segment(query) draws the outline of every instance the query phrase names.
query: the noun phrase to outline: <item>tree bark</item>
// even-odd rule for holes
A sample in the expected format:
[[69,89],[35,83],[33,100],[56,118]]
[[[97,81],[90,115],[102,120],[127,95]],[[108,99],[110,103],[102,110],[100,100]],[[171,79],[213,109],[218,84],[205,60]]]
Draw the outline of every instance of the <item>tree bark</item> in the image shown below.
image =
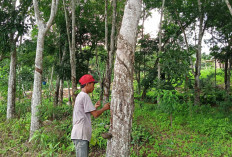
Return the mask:
[[99,95],[100,99],[100,102],[102,102],[103,98],[103,79],[102,78],[104,78],[104,74],[103,73],[103,77],[101,76],[101,72],[100,71],[98,57],[98,53],[97,48],[95,52],[96,61],[97,73],[99,78],[100,90],[101,88],[100,93],[100,97]]
[[44,47],[44,38],[45,38],[44,34],[45,34],[44,32],[40,32],[40,30],[39,30],[37,42],[36,54],[35,63],[34,81],[32,98],[31,111],[31,119],[30,134],[30,138],[33,136],[34,132],[35,131],[39,129],[40,127],[39,117],[37,116],[38,110],[38,106],[41,105],[42,101],[42,85],[41,87],[42,81],[42,54]]
[[231,15],[232,15],[232,8],[229,2],[229,0],[225,0],[227,6],[229,10]]
[[45,36],[48,30],[51,26],[56,14],[59,0],[52,0],[51,11],[50,17],[47,23],[44,22],[40,16],[38,2],[37,0],[33,0],[33,4],[34,8],[36,23],[38,26],[38,32],[37,43],[36,52],[35,65],[34,80],[33,91],[31,109],[31,117],[30,136],[30,140],[33,135],[35,131],[39,129],[40,127],[39,117],[37,115],[38,110],[38,106],[41,105],[42,101],[42,56],[44,48],[44,42]]
[[199,25],[198,43],[198,47],[196,55],[196,59],[195,72],[195,86],[194,88],[195,92],[194,101],[194,105],[200,105],[200,79],[201,63],[201,52],[202,46],[203,30],[203,20],[202,5],[200,0],[198,0],[199,17],[200,24]]
[[71,38],[69,33],[70,33],[69,27],[70,25],[69,23],[67,14],[65,6],[65,1],[63,0],[65,16],[66,23],[66,27],[68,38],[69,47],[70,53],[70,57],[71,73],[72,91],[72,105],[74,106],[75,101],[77,94],[76,95],[77,87],[76,70],[76,57],[75,53],[76,49],[75,44],[75,36],[76,30],[75,32],[76,22],[76,16],[75,12],[76,6],[76,0],[72,0],[71,6],[72,18],[72,38]]
[[68,88],[68,105],[72,105],[71,95],[70,90],[69,80],[68,82],[67,80]]
[[126,4],[119,36],[118,37],[115,66],[114,67],[114,79],[112,92],[111,109],[111,126],[110,131],[113,137],[108,140],[106,154],[107,157],[119,156],[122,157],[128,157],[130,153],[131,132],[132,124],[132,120],[134,108],[134,98],[133,79],[133,75],[134,67],[133,69],[134,59],[134,54],[137,35],[137,29],[139,20],[141,13],[141,0],[128,0]]
[[225,80],[224,78],[225,82],[224,80],[225,85],[226,99],[227,100],[230,93],[230,72],[231,68],[230,59],[226,59],[225,66]]
[[[8,87],[7,104],[7,119],[10,119],[14,117],[15,115],[15,106],[16,84],[16,67],[17,55],[16,46],[16,42],[18,39],[18,35],[14,40],[15,32],[13,32],[10,34],[11,44],[11,56],[10,69],[8,83]],[[15,10],[16,6],[16,0],[13,0],[12,3],[12,8],[14,9],[10,10],[13,12]],[[0,59],[2,59],[5,57],[3,56],[4,57]]]
[[11,56],[10,68],[8,84],[8,89],[7,106],[7,119],[10,119],[14,117],[15,115],[15,103],[16,87],[16,64],[17,58],[16,43],[15,41],[11,41],[14,43],[12,43]]
[[[141,67],[140,67],[141,65],[139,60],[137,70],[135,67],[135,70],[134,70],[136,74],[135,74],[138,86],[137,84],[137,92],[139,96],[141,92]],[[144,38],[144,30],[145,14],[145,7],[142,7],[142,21],[143,19],[142,24],[142,30],[141,37],[142,35],[141,40],[145,39]],[[140,45],[140,47],[139,54],[142,55],[142,45]],[[144,77],[145,75],[145,52],[144,54]]]
[[58,99],[58,105],[61,106],[62,106],[63,102],[63,86],[64,82],[62,77],[60,80],[59,96]]
[[[159,56],[162,52],[162,21],[164,8],[165,2],[165,0],[162,0],[161,16],[160,18],[159,29],[159,47],[158,45],[159,49],[158,54],[157,53],[158,59],[158,71],[157,69],[158,73],[158,89],[160,89],[160,85],[161,71],[161,67],[160,63]],[[160,95],[158,94],[157,100],[157,104],[159,105],[160,99]]]
[[106,74],[104,79],[102,80],[104,81],[103,84],[103,104],[105,104],[108,100],[109,102],[109,94],[108,90],[109,86],[109,77],[108,79],[109,73],[109,52],[110,54],[108,47],[108,0],[105,0],[105,50],[106,50],[108,54],[106,64]]
[[53,79],[54,67],[55,66],[52,66],[51,73],[50,81],[49,86],[49,91],[50,99],[52,97],[53,83],[52,84]]
[[54,99],[53,106],[56,107],[58,103],[59,90],[60,86],[60,79],[59,75],[57,75],[56,86],[55,90]]
[[104,89],[103,104],[104,104],[108,101],[109,101],[110,92],[111,80],[112,70],[113,56],[115,49],[115,35],[116,19],[116,0],[114,0],[112,1],[113,7],[112,24],[111,34],[110,47],[110,51],[108,51],[108,59],[106,67],[106,73],[104,81]]

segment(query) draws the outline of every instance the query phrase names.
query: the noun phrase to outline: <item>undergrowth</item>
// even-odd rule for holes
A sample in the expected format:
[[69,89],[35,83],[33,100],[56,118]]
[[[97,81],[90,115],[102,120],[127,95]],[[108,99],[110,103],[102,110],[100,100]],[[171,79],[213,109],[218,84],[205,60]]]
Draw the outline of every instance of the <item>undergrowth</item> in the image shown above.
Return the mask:
[[[217,107],[209,105],[193,106],[191,100],[186,102],[182,100],[184,96],[180,96],[178,92],[163,91],[163,101],[161,98],[161,106],[157,106],[154,102],[146,102],[135,99],[135,107],[131,138],[131,156],[136,157],[151,156],[149,157],[162,156],[232,156],[232,115],[229,114],[231,109],[230,100],[226,101],[220,101]],[[5,101],[0,101],[0,156],[63,156],[67,157],[71,156],[75,156],[74,146],[70,138],[72,126],[72,106],[69,106],[65,103],[61,106],[54,107],[52,101],[48,99],[43,99],[43,104],[39,108],[40,111],[38,115],[41,122],[41,127],[29,141],[30,125],[30,99],[25,99],[16,103],[16,116],[13,120],[6,121],[6,105]],[[101,137],[101,133],[108,131],[110,122],[110,112],[108,111],[98,118],[92,120],[92,125],[93,129],[92,138],[90,142],[90,156],[104,156],[107,143],[107,141]],[[94,102],[98,99],[98,93],[93,94]],[[175,99],[175,102],[171,101]]]

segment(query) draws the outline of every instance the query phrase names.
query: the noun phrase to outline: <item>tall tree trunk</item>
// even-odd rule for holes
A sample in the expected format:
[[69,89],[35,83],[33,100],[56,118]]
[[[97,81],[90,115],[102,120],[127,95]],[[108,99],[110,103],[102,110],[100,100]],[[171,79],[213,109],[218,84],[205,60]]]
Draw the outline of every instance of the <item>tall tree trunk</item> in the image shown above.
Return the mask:
[[58,104],[60,106],[62,106],[63,102],[63,86],[64,82],[62,77],[60,80],[60,87],[59,91]]
[[201,52],[202,46],[203,30],[203,19],[202,8],[202,4],[200,0],[198,0],[198,5],[199,15],[200,13],[199,18],[200,23],[199,26],[198,43],[198,47],[196,55],[196,59],[195,72],[195,86],[194,88],[195,92],[194,101],[194,105],[200,105],[200,79],[201,63]]
[[[158,45],[159,49],[158,54],[157,53],[158,59],[158,89],[160,89],[160,85],[161,73],[161,68],[159,56],[162,52],[162,22],[163,14],[164,10],[165,0],[162,0],[161,16],[160,18],[159,29],[159,47]],[[157,100],[157,104],[159,105],[160,99],[160,95],[158,94]]]
[[231,61],[229,58],[228,62],[228,66],[227,79],[227,85],[226,90],[227,88],[226,92],[228,97],[230,94],[230,82],[231,68]]
[[72,105],[71,95],[70,90],[69,80],[68,82],[67,80],[68,88],[68,105]]
[[102,102],[103,98],[103,79],[102,78],[104,77],[104,73],[102,77],[101,75],[101,72],[100,71],[98,57],[98,53],[97,48],[95,52],[96,59],[97,73],[99,78],[100,90],[101,88],[100,93],[100,97],[99,95],[100,99],[100,102]]
[[104,79],[102,80],[104,81],[103,84],[103,104],[105,104],[109,99],[109,91],[108,93],[109,82],[108,78],[109,74],[109,52],[110,54],[108,47],[108,0],[105,0],[105,50],[106,50],[108,54],[106,64],[106,74]]
[[229,0],[225,0],[227,6],[229,10],[231,15],[232,15],[232,8],[229,2]]
[[[58,64],[61,70],[60,71],[57,76],[56,85],[55,93],[54,98],[54,106],[57,106],[59,102],[60,94],[63,97],[63,87],[61,87],[61,86],[63,82],[63,71],[64,59],[66,55],[66,49],[64,46],[63,50],[60,45],[59,54],[59,64]],[[60,88],[62,88],[62,92],[60,93]],[[62,51],[63,53],[60,52]]]
[[225,82],[224,80],[225,85],[226,99],[227,100],[230,93],[230,72],[231,68],[230,59],[226,59],[225,66],[225,80],[224,78]]
[[108,0],[105,0],[105,49],[108,53]]
[[15,103],[16,87],[16,67],[17,55],[16,46],[16,42],[13,40],[11,51],[11,56],[10,69],[8,83],[8,89],[7,106],[7,119],[10,119],[14,117],[15,115]]
[[74,106],[75,101],[77,94],[76,95],[77,87],[76,70],[76,59],[75,50],[76,52],[75,43],[75,36],[76,30],[75,32],[76,22],[76,16],[75,12],[76,6],[76,0],[72,0],[72,41],[70,55],[71,72],[72,88],[72,105]]
[[128,157],[130,153],[131,132],[134,107],[134,98],[133,79],[133,75],[134,67],[133,69],[134,59],[134,54],[137,35],[137,29],[139,20],[141,13],[141,0],[128,0],[126,4],[119,36],[118,37],[115,66],[114,67],[114,80],[112,92],[111,109],[111,126],[110,131],[114,137],[108,140],[106,154],[107,157],[119,156],[122,157]]
[[[137,92],[139,96],[141,92],[141,67],[140,67],[141,65],[139,60],[137,69],[133,70],[138,74],[135,74],[137,82]],[[142,35],[141,40],[145,39],[144,38],[144,30],[145,14],[145,9],[143,6],[142,11],[142,21],[143,19],[142,24],[142,33],[141,33]],[[142,55],[142,45],[140,45],[140,47],[139,54]],[[144,77],[145,75],[145,52],[144,54]]]
[[41,87],[42,81],[42,54],[44,47],[44,38],[45,38],[44,34],[45,34],[44,32],[40,32],[40,30],[39,30],[37,42],[36,55],[35,64],[34,81],[32,98],[31,111],[31,119],[30,134],[30,138],[33,136],[34,132],[40,128],[40,124],[39,119],[37,115],[38,111],[38,106],[41,105],[42,101],[42,85]]
[[110,51],[108,51],[108,59],[106,67],[106,73],[104,81],[104,89],[103,104],[108,101],[109,101],[110,92],[111,80],[112,70],[113,56],[115,49],[115,35],[116,19],[116,0],[113,0],[112,3],[113,7],[112,24],[111,34],[110,47]]
[[[8,87],[7,104],[7,119],[10,119],[14,117],[15,115],[15,106],[16,84],[16,68],[17,56],[16,45],[16,41],[17,41],[19,36],[17,35],[15,39],[14,40],[15,32],[12,32],[10,36],[11,42],[11,56],[10,69],[8,83]],[[12,12],[15,11],[16,7],[16,0],[12,0]]]
[[51,11],[50,17],[47,23],[44,22],[40,16],[38,2],[37,0],[33,0],[33,4],[34,8],[36,23],[38,26],[38,32],[37,43],[36,52],[35,65],[34,80],[33,91],[31,109],[31,117],[30,136],[30,140],[34,133],[34,132],[40,128],[40,124],[37,112],[38,112],[38,106],[41,105],[42,101],[42,56],[44,48],[44,42],[45,36],[48,30],[51,26],[56,14],[59,0],[52,0]]
[[51,73],[50,81],[49,86],[49,91],[50,99],[52,97],[53,83],[52,84],[53,79],[54,67],[55,66],[52,66]]
[[[72,105],[74,106],[75,101],[77,94],[76,95],[77,87],[76,70],[76,57],[75,53],[76,49],[75,44],[75,36],[76,30],[75,32],[76,22],[76,16],[75,12],[76,6],[76,0],[72,0],[71,6],[72,18],[72,38],[71,38],[69,33],[70,33],[69,27],[70,25],[68,18],[67,11],[66,13],[65,1],[63,0],[64,10],[65,13],[66,27],[68,38],[69,47],[70,53],[70,57],[71,73],[72,91]],[[79,0],[78,1],[79,3]]]
[[59,90],[60,86],[60,78],[58,74],[57,76],[56,85],[54,97],[54,102],[53,103],[54,107],[56,107],[58,103]]

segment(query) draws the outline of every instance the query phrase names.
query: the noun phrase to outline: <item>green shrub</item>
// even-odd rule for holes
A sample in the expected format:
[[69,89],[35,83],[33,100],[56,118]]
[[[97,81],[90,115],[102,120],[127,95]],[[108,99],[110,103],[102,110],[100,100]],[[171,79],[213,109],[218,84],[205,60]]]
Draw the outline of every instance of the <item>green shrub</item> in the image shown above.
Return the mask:
[[39,109],[38,115],[41,121],[50,120],[54,119],[53,118],[58,120],[58,119],[62,120],[60,119],[65,119],[71,117],[72,117],[72,113],[73,111],[72,106],[67,105],[57,106],[53,106],[53,103],[48,100],[44,100],[42,105],[41,105],[38,107]]

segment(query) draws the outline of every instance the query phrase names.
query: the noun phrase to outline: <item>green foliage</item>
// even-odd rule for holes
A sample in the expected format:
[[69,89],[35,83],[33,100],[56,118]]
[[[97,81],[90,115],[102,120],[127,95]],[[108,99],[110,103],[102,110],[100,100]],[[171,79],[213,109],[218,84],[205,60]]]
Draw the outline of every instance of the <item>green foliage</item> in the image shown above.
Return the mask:
[[[142,130],[133,135],[138,135],[142,132],[148,132],[153,135],[149,140],[142,144],[138,147],[134,145],[131,149],[131,156],[135,157],[140,156],[223,156],[232,156],[231,144],[232,138],[231,131],[232,121],[231,116],[227,116],[220,112],[216,109],[209,106],[205,105],[201,107],[193,107],[191,112],[186,112],[189,108],[188,104],[178,104],[179,108],[174,111],[175,119],[173,119],[173,128],[169,128],[169,120],[166,113],[157,112],[155,104],[146,103],[138,101],[135,101],[136,103],[134,115],[134,119],[138,126],[142,128]],[[143,107],[141,109],[141,102]]]
[[165,90],[164,90],[161,92],[160,93],[162,96],[160,103],[160,107],[159,105],[160,110],[166,113],[171,114],[177,109],[179,101],[175,91]]
[[109,123],[110,118],[109,115],[104,113],[105,114],[101,115],[102,116],[96,119],[92,119],[92,137],[90,142],[90,146],[95,147],[102,149],[105,149],[107,145],[107,140],[102,137],[101,134],[109,131],[109,127],[110,121]]
[[134,145],[142,145],[147,142],[148,142],[151,137],[152,139],[152,136],[144,127],[136,125],[136,123],[133,123],[132,130],[132,139],[131,144]]
[[1,63],[0,61],[0,99],[1,101],[6,100],[7,96],[8,84],[9,64],[8,65],[9,61],[7,60],[5,60]]
[[50,120],[54,119],[54,118],[58,120],[65,119],[68,117],[72,117],[72,106],[65,105],[59,106],[53,106],[53,103],[48,99],[44,99],[42,105],[39,106],[39,112],[38,114],[39,118],[41,121]]
[[192,54],[188,54],[187,51],[183,51],[179,46],[175,45],[170,45],[170,49],[167,50],[167,52],[160,54],[160,58],[161,58],[160,62],[161,64],[162,72],[165,73],[165,80],[164,78],[161,82],[160,81],[161,85],[159,85],[161,89],[171,89],[171,87],[177,87],[181,85],[185,79],[185,77],[189,75],[190,65],[190,55]]

